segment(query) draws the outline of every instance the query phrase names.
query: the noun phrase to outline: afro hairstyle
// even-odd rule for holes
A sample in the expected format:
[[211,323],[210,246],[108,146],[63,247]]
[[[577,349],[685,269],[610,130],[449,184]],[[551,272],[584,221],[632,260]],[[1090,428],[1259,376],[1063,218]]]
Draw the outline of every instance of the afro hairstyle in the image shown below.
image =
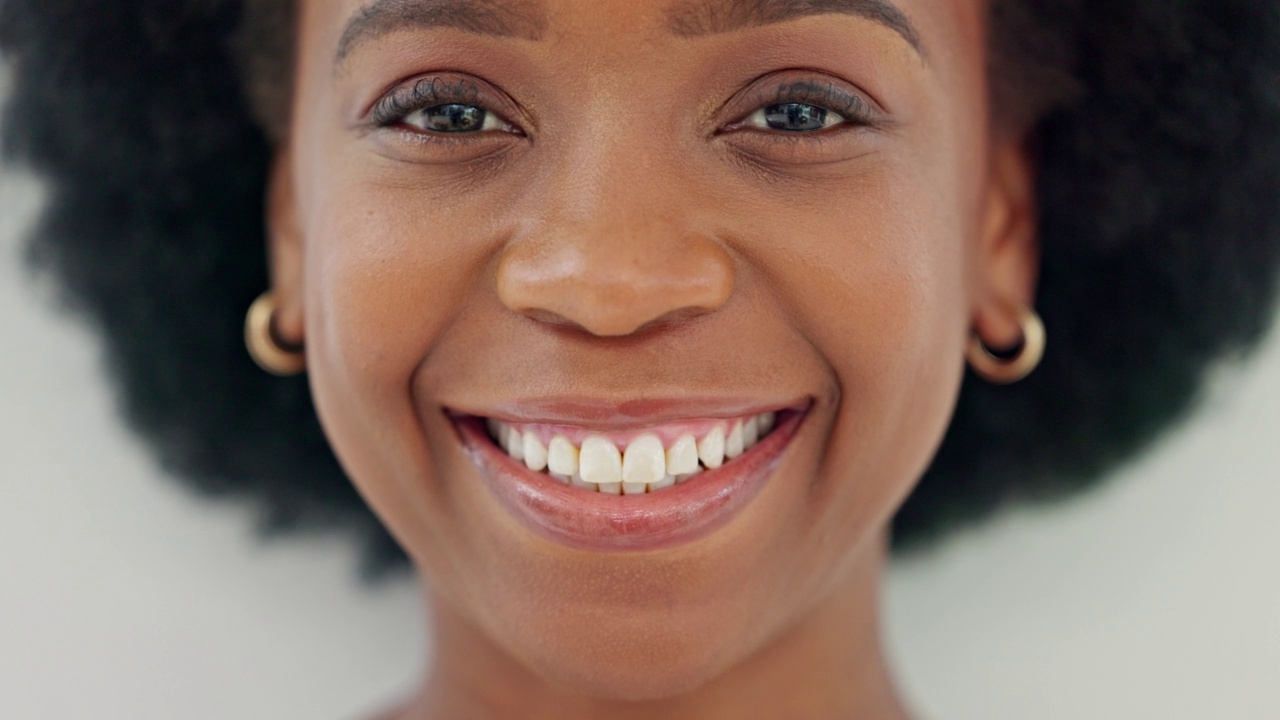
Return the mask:
[[[1270,328],[1280,259],[1280,3],[1234,0],[993,0],[990,36],[993,101],[998,116],[1025,134],[1037,157],[1042,272],[1037,303],[1050,333],[1050,349],[1040,369],[1021,384],[1001,388],[967,376],[948,434],[931,467],[894,522],[897,545],[933,538],[1011,504],[1062,497],[1088,487],[1193,407],[1205,372],[1221,357],[1242,357]],[[339,528],[358,536],[368,575],[405,566],[405,557],[347,481],[322,434],[305,378],[271,378],[251,363],[242,346],[243,313],[268,282],[263,228],[265,185],[287,79],[290,0],[139,0],[121,4],[87,0],[0,0],[0,48],[11,63],[13,85],[2,127],[4,157],[33,169],[48,185],[48,205],[30,235],[30,259],[59,282],[65,302],[100,332],[125,419],[151,445],[164,468],[208,496],[245,498],[258,510],[264,533]]]

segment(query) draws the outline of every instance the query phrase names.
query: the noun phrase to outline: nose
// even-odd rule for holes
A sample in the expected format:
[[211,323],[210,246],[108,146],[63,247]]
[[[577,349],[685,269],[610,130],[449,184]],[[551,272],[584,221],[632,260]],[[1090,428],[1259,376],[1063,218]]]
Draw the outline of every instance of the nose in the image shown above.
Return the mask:
[[599,337],[620,337],[667,323],[679,322],[718,310],[727,303],[734,290],[733,256],[710,234],[693,230],[663,212],[669,208],[634,206],[634,199],[569,219],[565,214],[542,219],[540,232],[514,240],[505,250],[498,265],[497,287],[500,298],[509,309],[544,323],[572,327]]

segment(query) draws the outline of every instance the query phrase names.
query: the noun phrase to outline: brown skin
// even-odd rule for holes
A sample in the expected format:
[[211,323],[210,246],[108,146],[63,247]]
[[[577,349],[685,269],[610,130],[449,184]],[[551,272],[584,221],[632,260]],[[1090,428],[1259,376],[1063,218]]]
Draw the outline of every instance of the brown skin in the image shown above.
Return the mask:
[[[1015,308],[1031,301],[1036,266],[1031,169],[1019,140],[994,133],[985,78],[985,3],[981,0],[900,0],[927,51],[925,60],[893,30],[860,17],[824,15],[696,39],[673,37],[663,12],[673,1],[544,0],[548,23],[542,40],[485,37],[439,27],[390,33],[359,46],[336,73],[333,48],[360,0],[303,0],[296,105],[273,180],[270,223],[280,333],[306,342],[312,390],[328,436],[353,482],[421,569],[433,618],[435,662],[418,695],[388,718],[904,718],[880,645],[877,602],[890,518],[928,465],[951,416],[962,373],[965,339],[973,328],[993,347],[1017,343]],[[733,395],[780,401],[810,397],[813,407],[775,474],[746,510],[708,538],[663,552],[610,554],[568,550],[533,535],[496,505],[443,411],[566,393],[619,402],[638,398]],[[372,129],[361,119],[387,89],[425,74],[461,80],[523,134],[489,130],[454,145],[424,144],[406,127]],[[881,108],[881,125],[780,140],[777,130],[729,128],[766,104],[779,81],[813,78],[853,90]]]

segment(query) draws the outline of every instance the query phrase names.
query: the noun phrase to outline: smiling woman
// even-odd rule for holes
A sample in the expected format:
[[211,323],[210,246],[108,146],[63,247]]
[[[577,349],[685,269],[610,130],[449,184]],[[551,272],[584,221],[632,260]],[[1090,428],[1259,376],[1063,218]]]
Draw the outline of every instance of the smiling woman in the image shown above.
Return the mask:
[[411,562],[420,573],[437,633],[436,662],[416,695],[387,717],[903,718],[909,715],[892,683],[879,640],[877,596],[890,542],[926,539],[1020,499],[1053,497],[1082,488],[1185,412],[1212,360],[1251,347],[1270,320],[1280,256],[1280,217],[1269,200],[1280,188],[1280,10],[1245,0],[1107,3],[1078,0],[667,0],[643,3],[590,0],[287,0],[142,2],[108,10],[85,0],[9,1],[0,6],[0,39],[16,65],[16,88],[6,127],[8,150],[48,176],[54,196],[33,251],[101,326],[124,389],[129,419],[172,469],[206,492],[255,497],[273,528],[340,525],[368,538],[371,570]]

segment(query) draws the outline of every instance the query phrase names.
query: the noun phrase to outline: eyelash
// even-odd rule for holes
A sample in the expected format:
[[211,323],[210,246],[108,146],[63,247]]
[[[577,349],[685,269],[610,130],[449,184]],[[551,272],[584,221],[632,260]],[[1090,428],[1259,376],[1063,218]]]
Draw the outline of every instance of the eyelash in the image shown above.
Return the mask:
[[[873,126],[877,124],[878,114],[866,100],[837,86],[833,83],[804,80],[778,85],[774,97],[756,108],[790,103],[807,104],[822,108],[840,115],[846,121],[840,126]],[[794,136],[813,133],[782,133]]]
[[[474,84],[461,80],[452,83],[439,77],[417,79],[412,85],[400,87],[379,99],[370,112],[371,123],[378,128],[391,128],[404,122],[412,113],[438,105],[451,104],[473,105],[482,108],[487,112],[493,112],[481,101],[481,93]],[[456,135],[418,130],[409,131],[424,141],[450,144],[470,141],[476,133],[460,133]]]
[[[743,129],[746,119],[760,109],[790,103],[810,105],[838,114],[845,122],[821,130],[801,132],[772,131],[759,128],[744,128],[774,141],[788,143],[826,141],[832,133],[879,126],[880,114],[868,101],[831,83],[806,80],[777,84],[774,96],[766,100],[760,98],[750,114],[716,134]],[[414,112],[445,104],[459,104],[476,106],[490,113],[494,112],[482,100],[480,91],[474,84],[461,80],[452,82],[436,77],[419,79],[410,85],[400,87],[379,99],[370,112],[371,123],[378,128],[392,128],[402,123]],[[439,133],[415,129],[408,130],[423,141],[453,144],[474,141],[476,132],[458,133]],[[515,125],[514,135],[523,135]]]

